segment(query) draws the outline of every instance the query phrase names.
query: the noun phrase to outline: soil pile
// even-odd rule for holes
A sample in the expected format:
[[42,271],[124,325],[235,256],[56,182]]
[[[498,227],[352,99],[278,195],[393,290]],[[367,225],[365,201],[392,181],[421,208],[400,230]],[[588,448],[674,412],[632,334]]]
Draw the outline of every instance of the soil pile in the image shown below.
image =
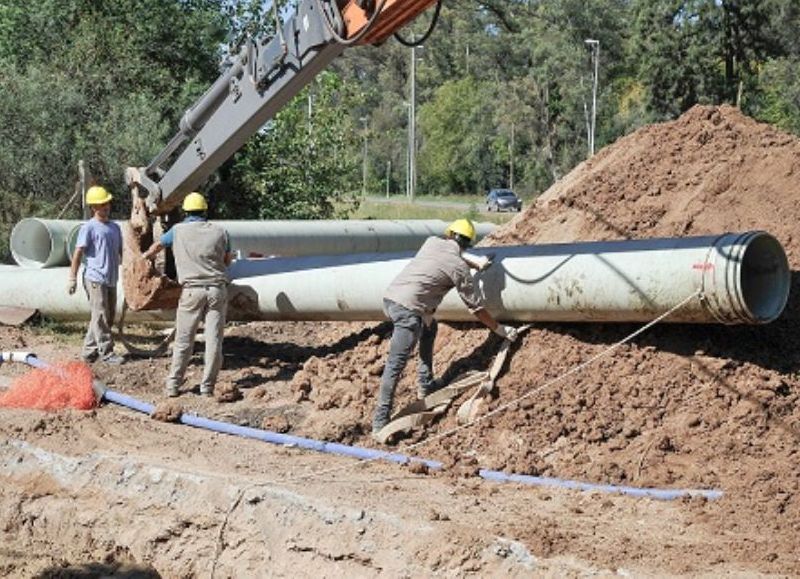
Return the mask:
[[[717,514],[728,516],[729,529],[745,531],[754,525],[782,532],[764,553],[768,563],[795,549],[800,525],[800,434],[797,273],[800,247],[795,231],[800,218],[800,140],[748,118],[732,107],[697,107],[675,121],[646,127],[609,146],[548,190],[535,204],[488,240],[488,244],[546,243],[705,234],[762,229],[772,233],[785,246],[793,273],[790,303],[779,321],[762,327],[711,327],[662,324],[583,371],[523,401],[520,405],[468,429],[415,450],[416,454],[445,460],[452,466],[490,468],[599,482],[674,488],[719,488],[728,493]],[[538,325],[521,339],[489,409],[508,403],[568,371],[637,329],[635,325]],[[312,422],[297,426],[308,434],[367,444],[367,438],[341,425],[325,428],[322,410],[337,408],[339,418],[361,415],[360,424],[367,429],[378,380],[374,367],[386,350],[386,341],[375,338],[361,342],[344,355],[316,361],[303,375],[309,395],[326,392]],[[486,369],[499,343],[483,329],[442,327],[437,343],[437,373],[451,376],[468,369]],[[443,420],[399,445],[428,439],[456,425],[452,410]],[[312,377],[329,375],[361,385],[339,396]],[[398,390],[401,405],[414,394],[414,369],[411,363]],[[800,571],[796,557],[792,568]]]

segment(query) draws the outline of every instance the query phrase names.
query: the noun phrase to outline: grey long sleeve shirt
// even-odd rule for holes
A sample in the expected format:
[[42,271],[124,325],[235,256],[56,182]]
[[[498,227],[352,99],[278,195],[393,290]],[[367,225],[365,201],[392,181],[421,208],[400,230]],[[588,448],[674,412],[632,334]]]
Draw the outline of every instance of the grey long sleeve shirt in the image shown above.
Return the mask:
[[469,267],[460,254],[460,248],[455,240],[436,237],[429,237],[418,252],[387,288],[383,297],[419,313],[430,315],[434,313],[447,293],[455,287],[460,297],[472,314],[484,308],[483,299],[477,294]]

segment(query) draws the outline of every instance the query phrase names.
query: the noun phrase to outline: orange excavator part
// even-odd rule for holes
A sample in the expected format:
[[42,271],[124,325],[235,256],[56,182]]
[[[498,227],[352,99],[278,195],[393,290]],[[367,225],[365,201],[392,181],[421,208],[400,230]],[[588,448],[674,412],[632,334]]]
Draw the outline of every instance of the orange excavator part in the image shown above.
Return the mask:
[[[413,20],[429,7],[434,4],[437,0],[386,0],[380,15],[371,30],[357,44],[379,44],[401,28]],[[359,0],[350,0],[341,11],[347,31],[347,38],[351,38],[358,34],[367,23],[372,14],[359,7]],[[379,5],[381,0],[374,0],[374,4]]]

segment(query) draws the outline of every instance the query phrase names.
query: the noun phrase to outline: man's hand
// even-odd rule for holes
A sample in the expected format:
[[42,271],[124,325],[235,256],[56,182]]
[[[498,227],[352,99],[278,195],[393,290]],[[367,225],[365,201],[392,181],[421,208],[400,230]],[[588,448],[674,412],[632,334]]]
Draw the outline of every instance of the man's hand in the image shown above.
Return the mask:
[[67,285],[67,291],[69,295],[73,295],[75,293],[77,286],[77,282],[76,278],[72,277],[71,276],[68,280]]
[[478,271],[484,271],[491,267],[495,258],[495,254],[490,253],[483,256],[480,256],[481,260],[478,266]]
[[462,258],[466,261],[469,266],[480,271],[484,271],[492,265],[495,255],[491,253],[484,255],[479,255],[466,252],[462,252]]
[[512,326],[498,324],[497,328],[494,331],[497,335],[507,340],[512,343],[516,341],[518,337],[518,333],[517,329]]

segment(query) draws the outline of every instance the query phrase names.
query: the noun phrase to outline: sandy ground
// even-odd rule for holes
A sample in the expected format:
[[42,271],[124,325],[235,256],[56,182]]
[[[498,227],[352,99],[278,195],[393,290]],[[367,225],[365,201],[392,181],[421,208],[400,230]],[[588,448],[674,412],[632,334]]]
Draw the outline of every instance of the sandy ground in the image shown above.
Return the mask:
[[[453,411],[401,441],[392,449],[444,462],[443,472],[420,473],[401,465],[358,462],[169,424],[111,404],[86,412],[3,411],[0,573],[23,577],[103,576],[111,573],[162,577],[355,576],[791,576],[800,575],[800,436],[797,274],[800,248],[794,231],[800,215],[800,142],[745,117],[733,108],[696,107],[675,122],[645,127],[583,163],[488,241],[489,245],[702,234],[765,228],[784,244],[793,272],[790,303],[778,322],[758,327],[659,325],[583,371],[485,421],[445,436],[455,425]],[[218,399],[202,399],[195,393],[202,357],[198,348],[184,395],[177,400],[182,409],[236,424],[374,448],[367,433],[390,331],[389,324],[249,323],[228,328]],[[521,338],[486,410],[493,410],[534,390],[605,349],[637,328],[631,325],[538,324]],[[665,502],[598,493],[491,483],[474,476],[479,468],[636,487],[720,489],[725,495],[715,502],[696,498]],[[485,330],[470,324],[441,327],[436,349],[437,374],[450,378],[468,369],[487,369],[500,343]],[[169,359],[133,360],[119,369],[95,365],[95,373],[114,390],[160,405]],[[61,339],[34,329],[0,328],[1,349],[32,348],[50,360],[76,358],[78,334]],[[411,366],[398,389],[398,405],[412,400],[415,391]]]

